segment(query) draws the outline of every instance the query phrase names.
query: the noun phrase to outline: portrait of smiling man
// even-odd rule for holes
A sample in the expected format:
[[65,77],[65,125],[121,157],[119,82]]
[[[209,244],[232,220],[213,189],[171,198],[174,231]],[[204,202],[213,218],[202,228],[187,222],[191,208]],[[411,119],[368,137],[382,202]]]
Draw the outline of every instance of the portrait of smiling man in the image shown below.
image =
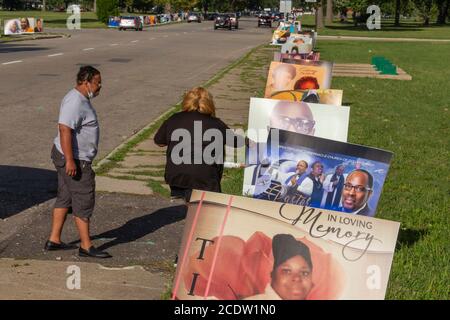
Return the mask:
[[372,209],[369,207],[368,202],[373,192],[373,178],[371,174],[367,171],[363,169],[356,169],[350,173],[347,177],[343,187],[341,201],[343,206],[337,209],[340,211],[357,215],[372,216]]

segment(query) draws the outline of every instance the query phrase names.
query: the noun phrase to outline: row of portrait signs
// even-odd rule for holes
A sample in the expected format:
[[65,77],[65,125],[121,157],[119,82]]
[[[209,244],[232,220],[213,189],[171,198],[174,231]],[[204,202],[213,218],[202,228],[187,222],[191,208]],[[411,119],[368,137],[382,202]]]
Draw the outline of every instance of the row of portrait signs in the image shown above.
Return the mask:
[[44,21],[42,18],[26,17],[11,19],[4,21],[4,35],[16,35],[27,34],[42,33],[44,30]]
[[[251,98],[249,112],[249,140],[256,142],[248,146],[242,197],[194,190],[190,200],[173,289],[173,299],[279,300],[330,299],[384,299],[399,230],[400,223],[375,218],[378,204],[393,154],[388,151],[347,142],[350,108],[342,105],[343,90],[331,88],[333,62],[321,61],[319,53],[314,51],[315,33],[305,32],[290,35],[281,46],[282,51],[276,54],[270,66],[264,98]],[[251,137],[252,131],[266,133]]]

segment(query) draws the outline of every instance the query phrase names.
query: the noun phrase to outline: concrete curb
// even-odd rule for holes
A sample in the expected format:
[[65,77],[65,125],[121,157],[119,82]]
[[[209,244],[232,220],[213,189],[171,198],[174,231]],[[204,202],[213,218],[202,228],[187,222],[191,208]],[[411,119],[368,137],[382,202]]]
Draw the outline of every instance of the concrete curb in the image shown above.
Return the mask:
[[53,35],[47,35],[31,36],[27,36],[23,38],[22,37],[18,38],[20,37],[6,38],[9,40],[7,40],[0,38],[0,43],[5,43],[16,42],[32,40],[50,39],[59,38],[69,38],[72,36],[69,34],[55,34]]

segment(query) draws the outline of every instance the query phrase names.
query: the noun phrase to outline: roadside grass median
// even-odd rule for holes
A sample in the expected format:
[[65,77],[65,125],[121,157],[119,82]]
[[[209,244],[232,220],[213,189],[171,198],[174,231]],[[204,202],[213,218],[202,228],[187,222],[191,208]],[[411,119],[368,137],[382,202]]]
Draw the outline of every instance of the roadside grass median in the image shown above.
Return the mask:
[[[387,292],[386,299],[450,299],[448,283],[450,276],[450,215],[450,170],[449,166],[450,152],[450,102],[446,85],[450,76],[447,60],[443,56],[445,52],[450,52],[450,44],[365,42],[345,41],[318,41],[322,59],[342,63],[370,63],[371,57],[378,54],[385,57],[414,77],[411,81],[405,81],[365,78],[335,77],[332,81],[332,88],[344,90],[343,105],[351,106],[348,142],[394,151],[394,156],[377,210],[377,218],[393,220],[402,222]],[[243,169],[229,169],[224,172],[223,192],[242,196]]]
[[[423,21],[418,18],[405,18],[400,20],[400,26],[395,26],[394,19],[381,19],[381,29],[377,30],[368,30],[366,23],[355,26],[351,18],[345,22],[341,22],[335,19],[332,24],[326,26],[318,31],[319,35],[326,36],[343,36],[366,37],[400,38],[440,39],[450,39],[450,25],[439,25],[431,22],[429,26],[424,26]],[[302,27],[308,29],[315,29],[314,15],[304,15],[302,19]]]
[[[44,31],[49,31],[45,28],[66,28],[67,24],[67,19],[73,14],[67,14],[66,12],[62,12],[42,11],[33,10],[31,11],[0,11],[0,19],[3,25],[5,20],[18,18],[23,17],[27,17],[42,18],[44,21]],[[80,14],[81,22],[81,28],[107,28],[107,26],[99,20],[94,12],[81,12]]]
[[[42,18],[44,21],[44,31],[48,32],[47,28],[67,28],[67,19],[72,15],[65,12],[42,11],[38,10],[20,11],[8,11],[0,10],[0,20],[3,28],[5,20],[23,17],[27,17]],[[95,12],[80,12],[80,18],[81,28],[92,29],[96,28],[99,29],[105,29],[109,27],[106,24],[100,21]],[[174,21],[172,22],[148,26],[143,27],[155,27],[183,23]],[[151,13],[128,13],[120,15],[134,16],[150,15]]]

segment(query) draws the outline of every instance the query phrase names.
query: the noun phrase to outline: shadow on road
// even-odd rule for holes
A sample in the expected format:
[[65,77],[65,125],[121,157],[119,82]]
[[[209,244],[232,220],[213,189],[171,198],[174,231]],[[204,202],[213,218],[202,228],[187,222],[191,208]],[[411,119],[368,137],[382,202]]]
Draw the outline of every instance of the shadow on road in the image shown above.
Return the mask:
[[38,46],[33,44],[27,44],[7,43],[0,43],[0,53],[22,52],[40,51],[47,50],[50,48]]
[[[137,240],[166,226],[184,219],[186,217],[187,209],[186,205],[177,205],[179,206],[168,207],[160,209],[146,215],[130,220],[120,227],[94,236],[90,239],[95,240],[104,238],[109,239],[115,239],[106,243],[105,243],[98,247],[99,250],[104,250],[120,244],[124,244],[136,241]],[[72,244],[79,243],[79,240],[71,243]]]
[[13,166],[4,166],[0,165],[0,219],[4,219],[36,205],[42,203],[55,197],[57,192],[57,176],[55,171],[34,168]]

